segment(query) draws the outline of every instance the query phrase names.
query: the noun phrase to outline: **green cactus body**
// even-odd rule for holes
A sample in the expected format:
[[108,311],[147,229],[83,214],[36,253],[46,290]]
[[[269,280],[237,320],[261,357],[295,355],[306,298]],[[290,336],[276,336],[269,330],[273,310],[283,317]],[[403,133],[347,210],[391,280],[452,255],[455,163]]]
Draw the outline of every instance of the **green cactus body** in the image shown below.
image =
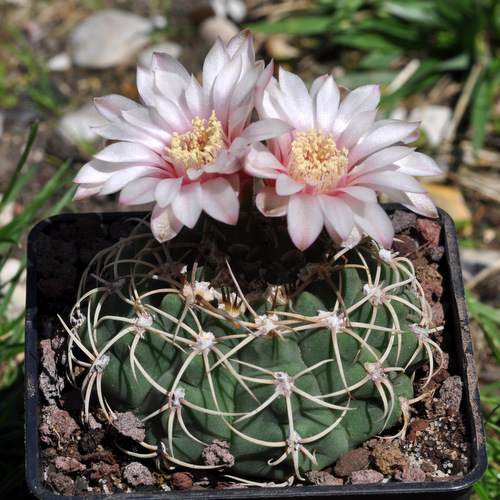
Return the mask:
[[[410,263],[376,247],[370,240],[351,250],[336,248],[328,240],[320,240],[306,253],[297,252],[277,224],[261,223],[253,217],[234,228],[221,228],[206,220],[204,227],[182,232],[173,242],[160,244],[151,237],[147,223],[141,221],[130,237],[98,255],[82,280],[79,300],[73,311],[70,332],[71,369],[78,364],[87,368],[82,388],[88,414],[91,395],[95,393],[111,422],[115,411],[131,411],[147,426],[144,446],[156,451],[171,465],[204,466],[202,451],[215,440],[226,441],[235,460],[230,473],[280,481],[331,465],[342,454],[397,423],[402,413],[401,401],[413,398],[411,374],[430,359],[434,345],[425,334],[434,325]],[[92,280],[98,286],[86,292],[82,289]],[[249,245],[250,234],[256,244]]]

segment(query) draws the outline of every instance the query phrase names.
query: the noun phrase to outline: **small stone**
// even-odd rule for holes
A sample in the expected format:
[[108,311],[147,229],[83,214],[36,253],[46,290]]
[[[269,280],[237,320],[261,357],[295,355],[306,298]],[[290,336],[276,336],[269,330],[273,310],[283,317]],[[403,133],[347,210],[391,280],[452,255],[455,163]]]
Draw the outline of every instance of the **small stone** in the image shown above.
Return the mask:
[[124,436],[129,437],[137,441],[142,441],[145,439],[146,435],[145,425],[131,412],[127,412],[123,413],[118,413],[113,422],[114,427],[118,430],[118,432]]
[[71,69],[72,63],[71,56],[65,52],[57,54],[52,57],[47,61],[46,66],[49,71],[58,72],[62,72],[67,71]]
[[377,469],[383,474],[391,474],[399,468],[407,464],[407,459],[404,454],[398,446],[390,441],[384,441],[380,440],[376,445],[372,451],[372,458]]
[[240,30],[237,25],[227,18],[214,16],[204,20],[200,26],[200,32],[204,39],[210,44],[214,44],[218,37],[226,44],[235,36],[240,32]]
[[47,483],[54,491],[60,495],[67,496],[69,497],[73,495],[75,488],[75,484],[73,480],[69,477],[62,473],[58,473],[52,472],[47,475]]
[[413,239],[408,236],[404,235],[397,235],[393,242],[393,250],[398,253],[402,257],[407,257],[415,254],[418,247],[417,243]]
[[364,469],[368,466],[370,458],[370,453],[367,449],[359,448],[350,451],[340,456],[335,465],[334,470],[335,474],[342,477],[349,476],[350,473],[359,470]]
[[339,485],[343,484],[343,480],[334,476],[328,472],[324,471],[318,471],[312,470],[305,473],[305,477],[308,482],[314,485]]
[[171,481],[171,485],[172,489],[179,490],[184,490],[191,489],[193,485],[193,478],[192,474],[184,472],[179,472],[172,474]]
[[47,444],[51,446],[60,446],[69,442],[72,437],[73,432],[79,428],[75,420],[71,417],[67,411],[59,409],[55,405],[47,406],[42,408],[42,423],[40,426],[40,439]]
[[421,122],[420,128],[423,130],[431,146],[435,147],[440,145],[444,140],[450,124],[452,116],[452,110],[449,106],[435,105],[427,105],[429,106],[417,107],[412,110],[409,117],[409,121],[414,122]]
[[125,467],[123,471],[123,477],[130,485],[135,487],[141,485],[153,485],[153,478],[151,473],[147,467],[142,464],[138,462],[132,462]]
[[230,452],[227,441],[215,439],[202,452],[202,458],[206,466],[213,466],[230,467],[234,466],[235,460],[234,456]]
[[72,457],[68,457],[58,456],[55,460],[55,466],[58,470],[60,472],[66,473],[82,471],[86,469],[86,466],[78,461],[78,460]]
[[395,480],[407,483],[421,482],[426,480],[426,475],[424,471],[420,467],[416,465],[405,465],[402,470],[395,471],[394,478]]
[[69,36],[68,41],[74,64],[79,67],[100,69],[113,67],[126,62],[149,42],[149,37],[155,26],[150,19],[146,19],[133,13],[116,9],[108,9],[93,13],[76,26]]
[[440,238],[441,232],[441,226],[438,222],[428,219],[418,218],[416,223],[416,227],[419,232],[426,242],[428,242],[428,247],[434,247],[439,245]]
[[439,394],[445,405],[458,411],[459,410],[462,398],[463,387],[463,383],[460,376],[456,375],[447,378],[442,384],[440,389]]
[[426,250],[426,255],[429,259],[430,260],[434,262],[439,262],[443,257],[445,252],[445,248],[442,246],[436,246],[432,247],[428,247]]
[[348,483],[353,484],[368,484],[377,483],[381,482],[384,478],[383,474],[374,470],[369,469],[363,470],[355,471],[350,474],[348,479]]
[[395,233],[398,234],[415,225],[417,217],[416,213],[403,210],[395,210],[393,214],[390,216],[393,226]]

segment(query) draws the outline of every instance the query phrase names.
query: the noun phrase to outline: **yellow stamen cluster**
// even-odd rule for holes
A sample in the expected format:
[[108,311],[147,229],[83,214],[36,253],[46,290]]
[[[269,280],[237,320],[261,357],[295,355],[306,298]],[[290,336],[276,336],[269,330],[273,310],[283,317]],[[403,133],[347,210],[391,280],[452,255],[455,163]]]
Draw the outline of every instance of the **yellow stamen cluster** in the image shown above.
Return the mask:
[[223,130],[222,125],[215,114],[213,110],[209,120],[199,118],[198,116],[191,121],[192,129],[184,134],[174,133],[171,139],[171,147],[166,147],[165,150],[170,158],[175,162],[183,165],[186,171],[192,168],[196,170],[201,170],[208,164],[212,163],[217,159],[218,153],[226,144],[225,136]]
[[348,151],[346,148],[338,149],[331,133],[324,135],[320,126],[318,129],[308,129],[307,132],[298,132],[296,137],[291,146],[293,155],[288,169],[291,177],[298,182],[316,184],[316,190],[322,192],[327,192],[336,187],[339,178],[346,173],[348,164]]

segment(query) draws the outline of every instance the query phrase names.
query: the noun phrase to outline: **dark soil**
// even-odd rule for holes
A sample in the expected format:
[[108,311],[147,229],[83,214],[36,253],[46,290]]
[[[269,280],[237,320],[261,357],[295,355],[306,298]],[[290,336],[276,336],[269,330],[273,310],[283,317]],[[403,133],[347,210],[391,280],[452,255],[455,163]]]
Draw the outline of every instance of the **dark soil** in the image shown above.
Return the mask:
[[[89,427],[83,424],[80,417],[82,403],[79,392],[69,384],[67,378],[66,334],[56,315],[67,316],[75,298],[81,272],[95,253],[127,234],[132,226],[122,219],[110,224],[104,223],[97,216],[81,215],[75,224],[57,222],[40,233],[34,245],[36,259],[38,303],[37,325],[40,337],[41,372],[39,382],[42,404],[40,435],[42,441],[43,481],[49,490],[62,495],[132,491],[155,491],[243,487],[223,477],[204,472],[180,470],[161,472],[156,468],[153,459],[137,459],[122,452],[116,445],[128,450],[137,449],[132,438],[141,438],[141,426],[131,414],[120,415],[121,425],[111,426],[100,410],[94,410]],[[428,374],[428,366],[421,369],[415,378],[415,395],[426,394],[419,403],[412,406],[406,432],[402,433],[403,421],[382,439],[374,438],[342,456],[334,466],[324,471],[311,471],[306,475],[307,484],[330,485],[352,483],[446,481],[466,474],[470,469],[471,451],[466,418],[462,412],[462,380],[454,363],[453,328],[446,328],[447,305],[448,301],[446,265],[440,223],[397,210],[392,217],[398,235],[393,249],[412,260],[433,310],[434,318],[446,326],[434,339],[444,351],[444,367],[422,391],[422,386]]]

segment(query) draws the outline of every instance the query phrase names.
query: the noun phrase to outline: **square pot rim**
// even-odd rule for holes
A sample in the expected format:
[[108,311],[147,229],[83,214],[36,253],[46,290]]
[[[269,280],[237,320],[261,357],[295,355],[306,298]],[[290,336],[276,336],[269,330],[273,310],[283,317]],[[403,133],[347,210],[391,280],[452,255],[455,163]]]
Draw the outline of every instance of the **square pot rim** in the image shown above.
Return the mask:
[[[304,487],[257,487],[241,489],[203,490],[119,493],[122,499],[135,498],[156,500],[162,496],[166,498],[172,497],[200,499],[233,498],[245,499],[266,498],[336,497],[363,498],[381,495],[389,496],[402,495],[429,500],[448,494],[445,498],[462,499],[468,498],[473,486],[484,474],[488,466],[484,425],[482,417],[473,346],[466,303],[455,225],[451,217],[443,210],[438,208],[439,219],[429,219],[438,221],[444,231],[443,243],[450,277],[450,314],[452,309],[459,325],[458,346],[464,354],[460,361],[460,374],[464,383],[463,395],[467,411],[466,415],[469,433],[473,438],[471,460],[475,466],[464,476],[444,481],[427,481],[416,483],[395,482],[368,484],[349,484],[330,486],[309,485]],[[139,217],[143,218],[151,212],[142,211],[124,212],[93,212],[60,214],[43,219],[31,229],[28,235],[25,362],[25,423],[26,479],[29,488],[34,495],[43,500],[56,500],[66,498],[93,500],[101,500],[108,498],[109,494],[76,495],[69,497],[58,495],[45,488],[41,481],[40,440],[39,434],[41,399],[38,387],[38,362],[39,334],[36,326],[37,304],[37,280],[33,245],[39,234],[51,224],[72,221],[79,217],[97,216],[103,222],[110,222],[120,218]],[[382,205],[389,215],[397,210],[410,211],[396,202]]]

